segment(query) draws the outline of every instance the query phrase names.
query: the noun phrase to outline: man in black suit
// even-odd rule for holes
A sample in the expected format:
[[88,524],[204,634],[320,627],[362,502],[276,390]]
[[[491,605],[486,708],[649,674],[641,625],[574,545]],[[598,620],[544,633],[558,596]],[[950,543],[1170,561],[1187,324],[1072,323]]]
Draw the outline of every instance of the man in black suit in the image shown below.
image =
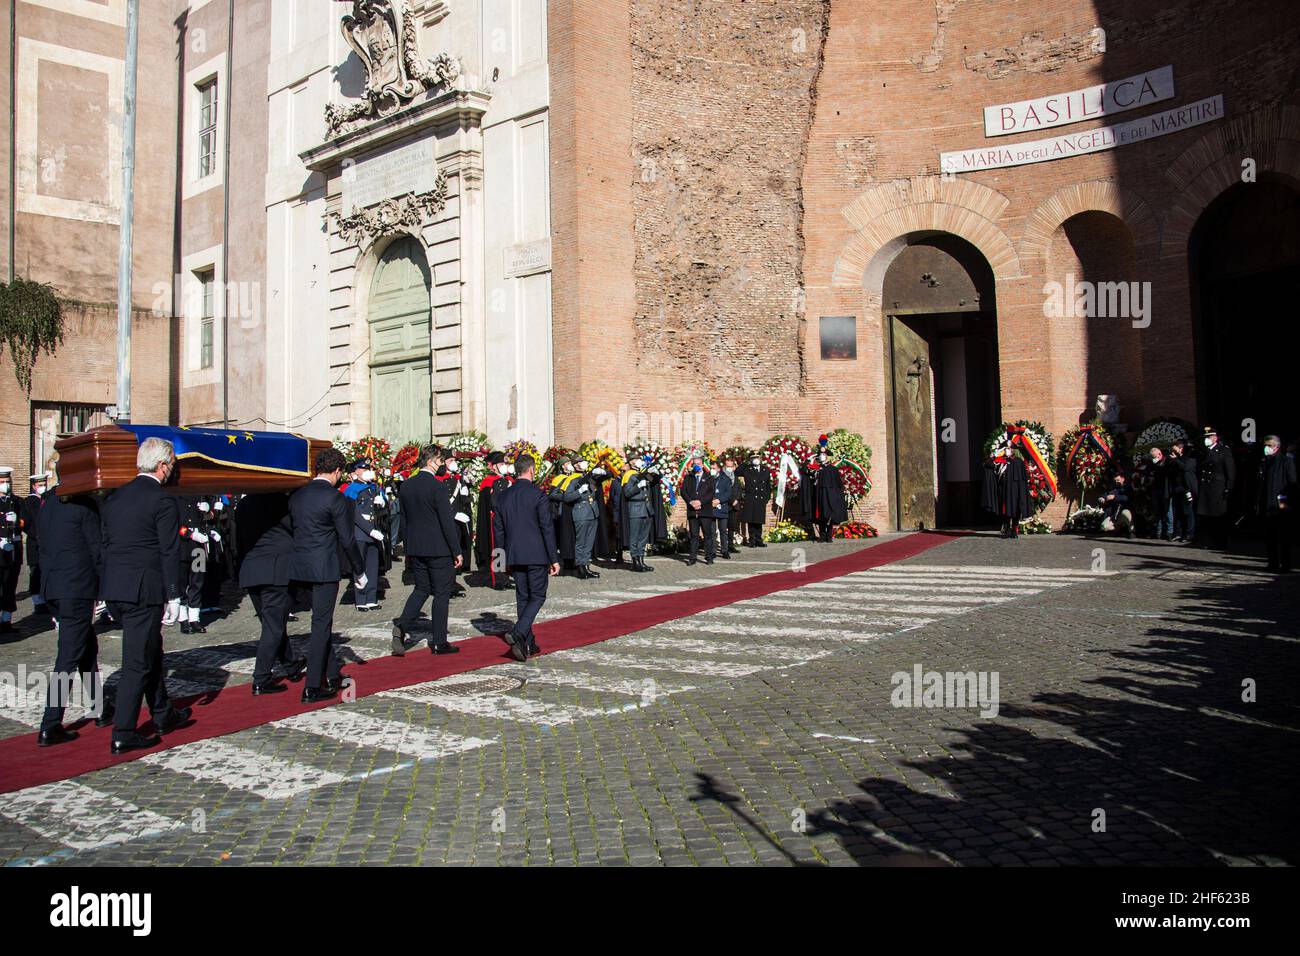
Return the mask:
[[445,457],[443,449],[434,443],[421,449],[419,460],[420,470],[404,481],[399,492],[405,538],[405,554],[414,579],[414,588],[407,600],[402,613],[393,623],[391,650],[395,656],[404,656],[408,633],[418,619],[425,602],[432,595],[430,651],[435,654],[457,653],[460,649],[447,641],[449,601],[455,580],[455,572],[463,563],[459,533],[453,516],[449,488],[435,476]]
[[117,688],[112,750],[114,754],[154,746],[161,741],[158,735],[146,736],[136,730],[142,698],[148,704],[156,731],[164,735],[189,721],[191,708],[173,708],[164,683],[161,627],[178,619],[180,602],[180,526],[176,499],[162,489],[175,468],[174,446],[167,440],[151,436],[141,443],[137,453],[137,478],[108,496],[101,513],[102,549],[101,595],[114,619],[122,623],[122,664]]
[[88,711],[96,715],[96,726],[103,727],[113,722],[113,710],[104,702],[97,657],[98,646],[93,621],[102,544],[100,517],[94,500],[86,495],[59,500],[57,488],[46,492],[36,513],[36,529],[29,539],[40,547],[39,565],[43,570],[44,595],[57,623],[57,656],[47,695],[47,702],[37,742],[41,748],[73,740],[79,735],[62,727],[64,711],[71,697],[74,680],[80,678],[89,703]]
[[350,573],[357,575],[357,589],[364,589],[367,583],[362,559],[353,536],[353,522],[348,500],[335,489],[343,473],[345,463],[342,453],[332,447],[319,453],[315,463],[315,478],[292,494],[288,505],[293,533],[293,552],[290,563],[290,578],[310,588],[312,616],[306,683],[301,699],[303,703],[313,703],[333,698],[343,686],[340,663],[332,645],[332,623],[342,575],[340,551],[351,565]]
[[692,459],[691,468],[683,478],[679,490],[680,497],[686,502],[687,510],[689,544],[689,555],[686,565],[692,565],[696,563],[700,538],[705,540],[705,563],[711,565],[714,560],[715,546],[714,527],[715,523],[714,510],[717,506],[714,481],[704,468],[703,457],[696,456]]
[[253,696],[283,692],[286,688],[279,681],[274,667],[279,662],[289,680],[301,680],[307,662],[292,659],[286,628],[290,607],[290,571],[294,550],[294,542],[286,494],[278,493],[245,495],[240,501],[236,511],[237,536],[240,547],[239,585],[248,591],[259,618],[261,630],[251,688]]
[[513,656],[520,661],[540,652],[531,628],[546,599],[549,576],[559,575],[560,567],[549,497],[533,483],[534,460],[530,455],[522,454],[515,461],[515,482],[500,498],[494,521],[494,533],[497,546],[504,549],[506,562],[513,574],[516,591],[517,616],[515,625],[506,636]]

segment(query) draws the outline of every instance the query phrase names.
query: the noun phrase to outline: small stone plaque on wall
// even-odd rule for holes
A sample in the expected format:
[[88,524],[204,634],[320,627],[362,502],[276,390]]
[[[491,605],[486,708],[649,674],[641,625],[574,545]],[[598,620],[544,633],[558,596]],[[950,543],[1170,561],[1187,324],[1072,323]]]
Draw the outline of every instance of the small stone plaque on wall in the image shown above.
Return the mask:
[[856,360],[856,316],[821,316],[819,321],[820,343],[821,360]]

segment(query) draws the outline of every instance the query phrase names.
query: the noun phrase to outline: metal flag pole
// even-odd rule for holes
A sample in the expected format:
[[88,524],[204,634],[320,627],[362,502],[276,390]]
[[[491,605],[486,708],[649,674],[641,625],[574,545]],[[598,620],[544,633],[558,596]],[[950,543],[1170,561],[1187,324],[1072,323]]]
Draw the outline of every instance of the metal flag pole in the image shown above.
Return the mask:
[[131,332],[133,197],[135,156],[136,84],[138,45],[138,0],[128,0],[122,125],[123,147],[123,182],[119,242],[117,323],[117,405],[114,420],[129,423],[131,416]]

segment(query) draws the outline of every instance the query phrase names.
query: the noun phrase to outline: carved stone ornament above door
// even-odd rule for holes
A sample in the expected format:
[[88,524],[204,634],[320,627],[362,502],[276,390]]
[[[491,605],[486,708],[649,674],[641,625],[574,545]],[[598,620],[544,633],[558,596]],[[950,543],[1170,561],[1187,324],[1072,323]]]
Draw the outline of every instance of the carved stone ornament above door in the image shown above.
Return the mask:
[[375,206],[364,209],[357,209],[346,215],[336,212],[329,213],[334,219],[340,236],[345,240],[363,247],[369,246],[377,237],[405,231],[415,233],[441,213],[447,202],[447,174],[439,170],[435,187],[427,192],[386,199]]
[[342,0],[352,3],[352,13],[342,18],[341,27],[344,38],[365,66],[367,79],[363,99],[342,103],[328,103],[325,108],[328,141],[367,120],[390,115],[427,90],[449,85],[456,80],[460,71],[457,61],[444,53],[428,59],[421,57],[414,15],[400,0]]

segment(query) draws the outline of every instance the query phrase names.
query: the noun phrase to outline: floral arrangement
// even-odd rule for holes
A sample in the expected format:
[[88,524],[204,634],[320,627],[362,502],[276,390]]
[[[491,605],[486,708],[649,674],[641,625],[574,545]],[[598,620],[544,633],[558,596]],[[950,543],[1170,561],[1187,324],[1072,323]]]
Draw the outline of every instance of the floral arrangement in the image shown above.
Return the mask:
[[1174,418],[1154,419],[1145,425],[1139,432],[1133,443],[1132,457],[1136,461],[1148,456],[1152,447],[1159,447],[1167,455],[1173,443],[1180,440],[1186,443],[1188,453],[1193,455],[1195,448],[1192,438],[1194,431],[1190,423]]
[[1066,520],[1062,530],[1071,533],[1093,533],[1099,531],[1105,515],[1104,509],[1093,505],[1086,505],[1072,512]]
[[807,529],[802,525],[791,520],[784,519],[779,521],[772,527],[765,531],[763,537],[764,541],[771,543],[786,543],[810,540]]
[[684,475],[691,459],[697,455],[704,459],[704,468],[707,469],[719,461],[717,455],[707,443],[703,441],[684,443],[677,446],[671,453],[671,460],[673,468],[672,477],[674,484],[679,483]]
[[868,494],[872,486],[869,476],[872,452],[860,435],[843,428],[838,428],[822,436],[826,441],[826,448],[832,463],[838,466],[841,474],[847,507],[852,509]]
[[542,456],[542,463],[537,478],[539,483],[551,478],[556,462],[562,457],[572,456],[574,450],[565,446],[554,445],[547,448]]
[[639,463],[647,453],[652,457],[650,470],[665,477],[660,486],[662,499],[669,508],[676,503],[676,494],[670,452],[654,441],[639,441],[625,445],[623,451],[626,462],[639,468]]
[[1013,423],[1003,421],[986,439],[983,450],[986,460],[992,460],[1005,456],[1010,446],[1008,431],[1014,426],[1024,429],[1024,436],[1031,440],[1032,450],[1028,445],[1020,446],[1026,465],[1030,500],[1035,514],[1047,506],[1056,496],[1056,480],[1048,460],[1054,446],[1053,438],[1041,422],[1020,420]]
[[420,444],[411,440],[400,447],[393,456],[389,466],[393,476],[405,480],[417,468]]
[[1035,515],[1021,521],[1019,527],[1021,533],[1029,535],[1046,534],[1051,534],[1052,530],[1051,526],[1041,518]]
[[578,452],[588,463],[591,468],[602,467],[612,476],[621,476],[627,469],[627,461],[619,451],[601,439],[594,439],[584,443],[579,447]]
[[389,442],[381,437],[373,435],[367,435],[355,441],[345,444],[341,450],[349,461],[365,458],[378,472],[390,467],[392,451]]
[[848,521],[836,526],[832,537],[854,540],[859,540],[878,537],[878,530],[866,522],[856,521]]
[[1121,445],[1120,438],[1104,423],[1097,418],[1090,422],[1067,431],[1062,437],[1057,450],[1056,465],[1058,474],[1067,477],[1086,493],[1108,481],[1113,475],[1118,465]]
[[455,434],[444,445],[458,461],[461,473],[472,488],[477,488],[487,473],[488,466],[485,458],[491,450],[491,443],[486,434],[474,431]]
[[733,445],[725,449],[720,457],[719,461],[723,461],[729,458],[734,458],[737,462],[738,466],[745,464],[756,452],[756,450],[747,446],[739,445]]
[[535,444],[525,439],[518,439],[507,444],[503,449],[506,462],[511,463],[521,455],[527,455],[533,459],[536,476],[540,477],[543,471],[542,456]]
[[[785,434],[773,436],[766,441],[760,450],[760,457],[764,466],[768,469],[775,487],[778,480],[778,469],[782,454],[789,453],[798,464],[813,464],[815,460],[815,452],[807,442],[796,436]],[[788,482],[788,489],[796,488],[798,483],[797,478]]]

